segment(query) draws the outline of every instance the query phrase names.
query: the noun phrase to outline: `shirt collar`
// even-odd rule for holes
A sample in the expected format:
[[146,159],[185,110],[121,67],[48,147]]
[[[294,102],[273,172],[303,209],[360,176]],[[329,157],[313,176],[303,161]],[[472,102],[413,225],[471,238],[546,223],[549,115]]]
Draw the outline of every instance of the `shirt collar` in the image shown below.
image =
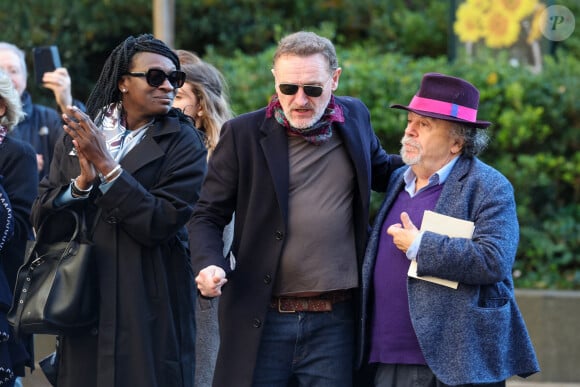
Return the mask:
[[[459,157],[455,157],[433,174],[429,178],[429,184],[421,189],[421,191],[429,187],[442,184],[446,181],[450,174],[453,167],[456,163]],[[412,197],[419,192],[415,192],[416,176],[413,171],[412,168],[408,168],[403,175],[405,183],[405,189],[410,195]]]

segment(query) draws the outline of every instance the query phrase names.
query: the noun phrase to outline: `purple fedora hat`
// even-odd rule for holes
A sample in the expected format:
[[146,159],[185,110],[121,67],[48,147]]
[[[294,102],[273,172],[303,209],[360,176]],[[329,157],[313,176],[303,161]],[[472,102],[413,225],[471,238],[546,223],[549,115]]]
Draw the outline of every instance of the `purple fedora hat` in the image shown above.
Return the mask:
[[402,109],[414,112],[420,115],[451,121],[458,122],[477,127],[485,128],[492,124],[490,122],[477,120],[477,112],[479,101],[479,92],[475,86],[468,82],[462,79],[437,73],[426,73],[423,77],[419,91],[412,99],[408,106],[396,104],[389,106],[392,108]]

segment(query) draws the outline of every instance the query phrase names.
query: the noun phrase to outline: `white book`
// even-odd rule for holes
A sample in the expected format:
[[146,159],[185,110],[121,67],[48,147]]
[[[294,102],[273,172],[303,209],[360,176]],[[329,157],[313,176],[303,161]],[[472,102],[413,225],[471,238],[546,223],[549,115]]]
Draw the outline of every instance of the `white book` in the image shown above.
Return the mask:
[[[451,237],[471,239],[474,231],[474,223],[472,222],[452,217],[427,210],[424,213],[422,224],[420,230],[423,231],[430,231],[439,234]],[[448,280],[431,276],[417,276],[417,262],[412,259],[407,276],[419,279],[424,280],[455,289],[458,287],[458,282]]]

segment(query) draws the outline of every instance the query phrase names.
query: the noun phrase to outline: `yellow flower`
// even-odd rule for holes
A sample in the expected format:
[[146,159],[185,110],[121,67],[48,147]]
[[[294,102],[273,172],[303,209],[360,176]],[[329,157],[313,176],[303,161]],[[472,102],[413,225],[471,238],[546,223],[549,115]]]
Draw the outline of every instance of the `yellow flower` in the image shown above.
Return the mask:
[[495,72],[493,72],[487,75],[486,81],[488,85],[493,85],[497,84],[499,78],[497,73]]
[[491,48],[495,48],[508,47],[512,45],[517,41],[520,31],[520,23],[508,14],[499,10],[494,8],[486,15],[484,15],[483,26],[484,36],[486,45]]
[[482,36],[481,15],[477,8],[473,7],[470,3],[462,3],[457,10],[457,18],[454,24],[454,30],[461,42],[475,42]]
[[545,4],[539,3],[534,10],[529,32],[526,40],[529,45],[534,41],[539,39],[542,35],[542,28],[546,22],[546,15],[544,12],[546,8]]
[[538,0],[496,0],[497,9],[504,11],[516,20],[519,21],[532,13],[538,2]]

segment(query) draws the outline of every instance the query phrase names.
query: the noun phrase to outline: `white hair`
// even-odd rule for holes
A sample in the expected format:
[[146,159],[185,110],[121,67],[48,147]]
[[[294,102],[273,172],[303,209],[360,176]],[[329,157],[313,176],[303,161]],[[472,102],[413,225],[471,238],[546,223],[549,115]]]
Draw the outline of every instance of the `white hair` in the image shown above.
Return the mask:
[[0,98],[4,103],[6,107],[5,114],[0,119],[0,124],[6,127],[9,131],[24,118],[24,113],[22,109],[21,99],[10,78],[4,71],[0,69]]

